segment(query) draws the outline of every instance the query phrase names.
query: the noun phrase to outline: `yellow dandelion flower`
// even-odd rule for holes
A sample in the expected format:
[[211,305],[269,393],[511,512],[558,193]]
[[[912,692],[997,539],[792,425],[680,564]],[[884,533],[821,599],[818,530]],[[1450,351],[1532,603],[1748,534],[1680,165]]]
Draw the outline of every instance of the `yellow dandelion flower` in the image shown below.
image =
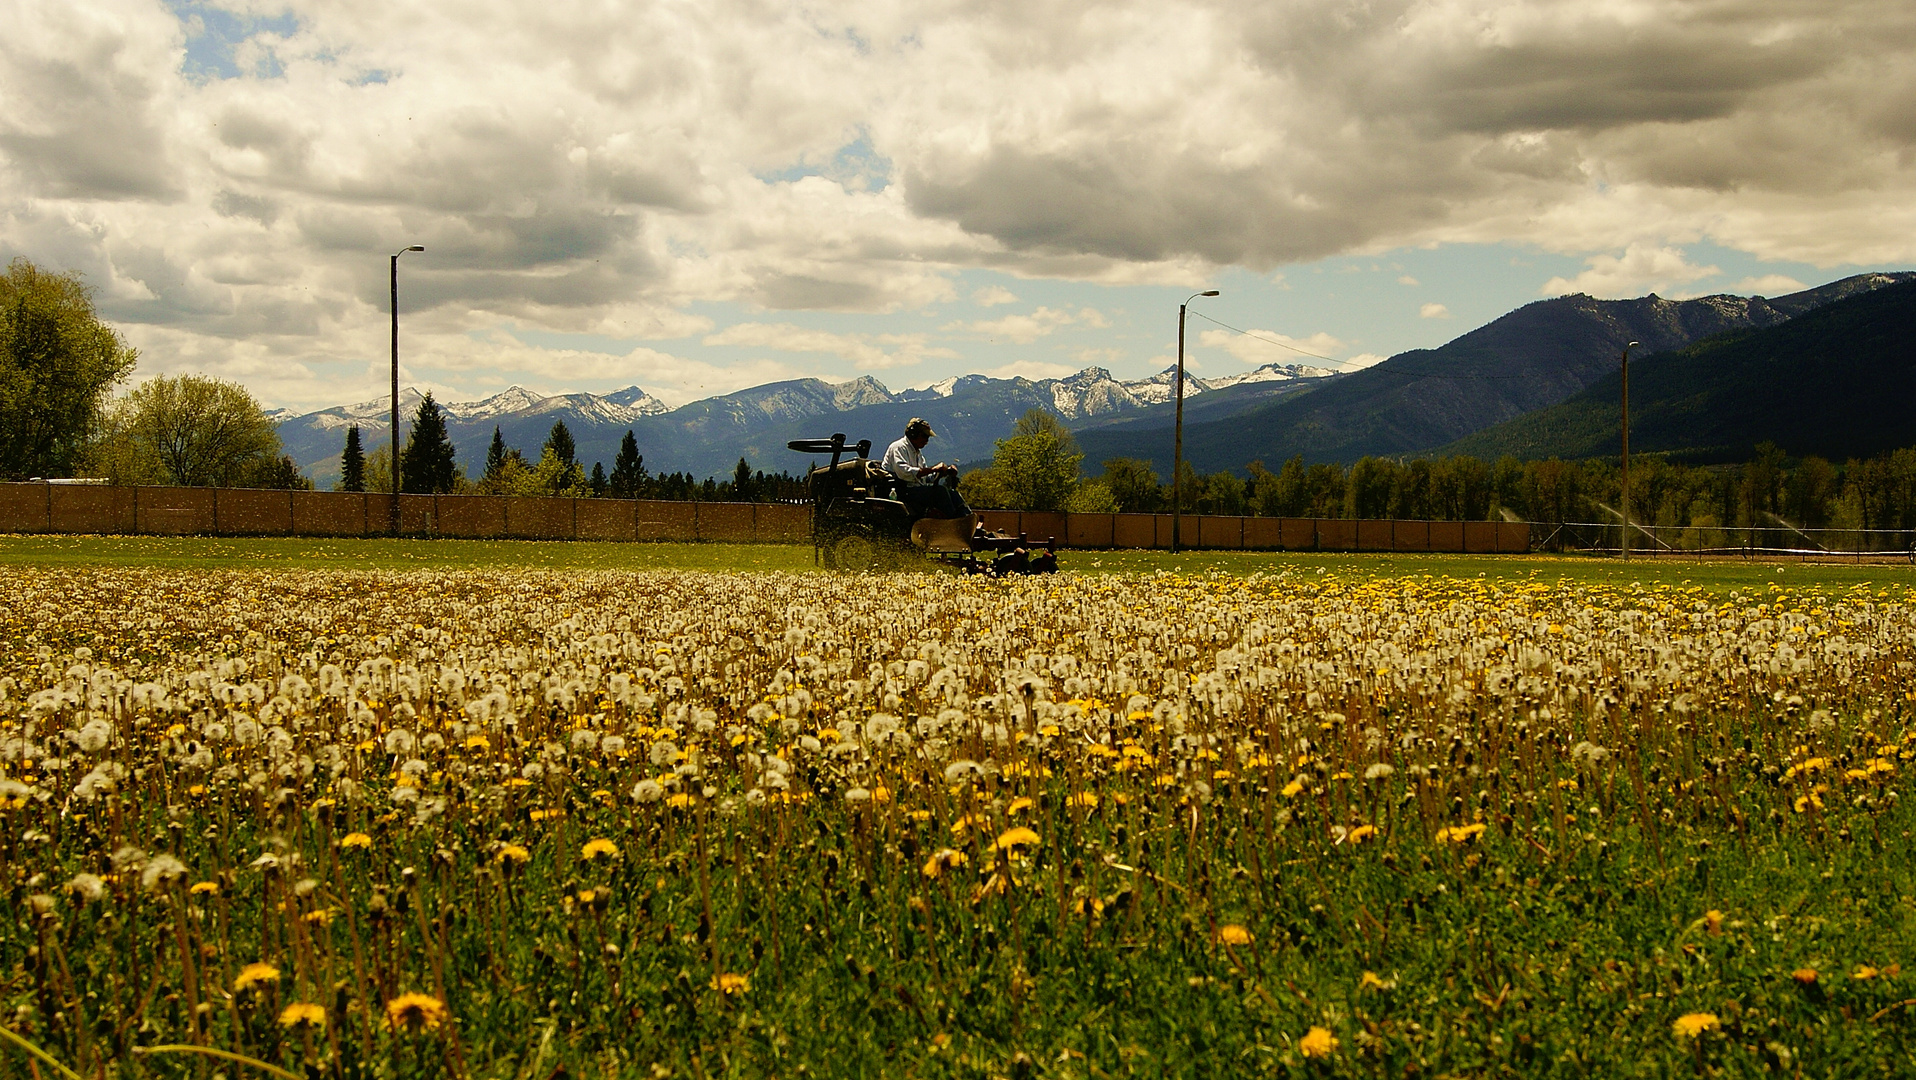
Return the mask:
[[465,748],[469,750],[485,750],[490,749],[490,740],[484,735],[471,735],[465,741]]
[[1028,828],[1020,826],[1005,831],[997,839],[996,846],[999,850],[1012,851],[1038,845],[1041,839],[1036,832]]
[[1394,980],[1385,980],[1373,972],[1367,970],[1362,973],[1359,983],[1359,991],[1368,990],[1387,991],[1395,988],[1396,984]]
[[732,973],[722,973],[714,976],[710,986],[728,996],[743,993],[749,990],[750,986],[748,977],[744,974]]
[[288,1005],[280,1013],[277,1021],[280,1026],[288,1029],[301,1027],[324,1028],[326,1021],[326,1012],[320,1004],[300,1002]]
[[586,861],[592,861],[602,857],[615,858],[619,856],[619,849],[613,841],[605,838],[596,838],[587,842],[582,849],[582,858]]
[[1673,1030],[1679,1038],[1695,1038],[1707,1032],[1719,1029],[1721,1025],[1718,1017],[1714,1013],[1700,1012],[1685,1014],[1673,1022]]
[[255,962],[245,966],[236,977],[234,983],[234,992],[241,992],[258,989],[268,984],[276,984],[280,977],[280,970],[275,966],[262,962]]
[[188,891],[193,895],[200,895],[217,894],[219,890],[218,883],[211,881],[204,881],[193,884]]
[[1869,980],[1877,978],[1880,973],[1878,969],[1874,967],[1866,965],[1859,965],[1852,973],[1851,978],[1857,980]]
[[1710,936],[1720,936],[1725,916],[1721,911],[1713,909],[1705,913],[1704,920],[1706,931]]
[[1355,827],[1346,834],[1345,841],[1354,845],[1363,843],[1376,837],[1377,831],[1374,826],[1366,824]]
[[1013,799],[1006,807],[1007,816],[1016,816],[1036,806],[1035,800],[1027,797],[1019,797]]
[[1305,786],[1303,781],[1299,779],[1294,779],[1285,785],[1281,790],[1281,795],[1286,798],[1291,798],[1296,796],[1303,791]]
[[942,848],[931,856],[923,866],[923,872],[926,877],[936,879],[947,869],[953,869],[966,865],[968,857],[965,852],[949,848]]
[[1071,796],[1067,801],[1071,807],[1084,809],[1095,809],[1099,804],[1099,797],[1093,792],[1085,791]]
[[1298,1042],[1298,1050],[1307,1058],[1327,1058],[1336,1051],[1339,1041],[1328,1029],[1320,1026],[1313,1026]]
[[414,1032],[439,1029],[449,1018],[449,1014],[443,1002],[432,996],[420,993],[407,993],[387,1002],[386,1009],[389,1026],[396,1029],[401,1028]]
[[1251,932],[1245,927],[1239,924],[1225,924],[1217,928],[1216,935],[1217,942],[1226,945],[1240,946],[1252,944],[1254,938]]
[[495,861],[502,863],[523,864],[529,861],[530,853],[525,847],[514,844],[509,844],[500,848],[495,855]]
[[1461,845],[1471,842],[1483,833],[1486,827],[1483,823],[1474,823],[1469,825],[1453,826],[1439,829],[1435,835],[1435,840],[1439,843],[1451,843]]
[[340,846],[345,849],[362,848],[371,847],[372,839],[368,834],[361,832],[351,832],[341,839]]
[[1816,969],[1809,967],[1796,968],[1792,973],[1792,978],[1798,984],[1804,987],[1812,987],[1818,982],[1819,974]]
[[676,809],[685,809],[694,806],[696,802],[695,797],[688,793],[680,792],[669,796],[665,801],[667,806]]

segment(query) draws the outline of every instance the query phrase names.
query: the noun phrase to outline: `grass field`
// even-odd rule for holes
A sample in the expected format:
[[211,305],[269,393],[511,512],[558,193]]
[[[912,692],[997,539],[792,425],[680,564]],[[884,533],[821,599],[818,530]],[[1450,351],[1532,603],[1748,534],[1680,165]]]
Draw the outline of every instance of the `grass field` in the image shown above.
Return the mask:
[[[281,570],[486,570],[639,571],[690,570],[815,571],[811,548],[799,545],[678,544],[517,541],[259,538],[220,539],[124,536],[0,536],[0,566],[106,566]],[[1838,589],[1864,584],[1882,588],[1916,583],[1916,567],[1895,563],[1857,564],[1734,560],[1636,560],[1550,555],[1492,556],[1126,551],[1067,551],[1060,555],[1061,570],[1074,573],[1315,574],[1357,579],[1433,576],[1500,581],[1568,582],[1621,587],[1701,587],[1716,592],[1781,585]]]
[[[0,1024],[80,1076],[262,1075],[204,1050],[240,1054],[297,1076],[498,1078],[713,1076],[1901,1076],[1916,1062],[1916,882],[1907,781],[1916,755],[1916,581],[1905,567],[1650,565],[1567,559],[1069,553],[1063,575],[1018,581],[813,573],[803,547],[0,538]],[[36,1075],[21,1044],[5,1043],[0,1076]]]

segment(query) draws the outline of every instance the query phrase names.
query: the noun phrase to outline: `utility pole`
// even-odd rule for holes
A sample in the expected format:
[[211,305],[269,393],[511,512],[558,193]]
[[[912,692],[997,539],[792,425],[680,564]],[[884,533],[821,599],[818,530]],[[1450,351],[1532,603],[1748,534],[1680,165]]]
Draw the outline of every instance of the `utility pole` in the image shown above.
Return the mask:
[[1173,481],[1173,532],[1171,549],[1174,553],[1181,550],[1181,516],[1182,424],[1185,372],[1185,335],[1186,313],[1189,302],[1199,296],[1212,297],[1220,295],[1218,290],[1207,290],[1193,295],[1180,305],[1177,341],[1177,361],[1175,381],[1175,419]]
[[1628,560],[1630,545],[1629,446],[1628,379],[1628,358],[1630,348],[1639,346],[1639,342],[1629,341],[1623,349],[1621,359],[1622,400],[1621,509],[1622,520],[1620,553],[1623,560]]
[[390,448],[392,472],[392,498],[390,506],[390,531],[395,536],[399,535],[401,522],[399,496],[401,489],[401,479],[399,431],[399,370],[398,349],[399,335],[398,312],[397,267],[400,255],[409,252],[424,252],[423,246],[413,245],[391,255],[391,383]]

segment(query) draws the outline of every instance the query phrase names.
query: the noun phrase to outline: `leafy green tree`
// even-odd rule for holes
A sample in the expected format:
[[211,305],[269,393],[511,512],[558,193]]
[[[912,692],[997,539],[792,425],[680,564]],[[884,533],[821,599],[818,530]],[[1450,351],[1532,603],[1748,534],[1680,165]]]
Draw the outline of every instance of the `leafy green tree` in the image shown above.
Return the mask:
[[276,429],[256,399],[239,385],[197,375],[159,376],[140,385],[114,405],[97,457],[115,483],[154,483],[185,486],[239,486],[251,482],[282,453]]
[[1071,513],[1114,513],[1119,511],[1119,505],[1107,483],[1102,478],[1083,481],[1065,501],[1064,509]]
[[608,478],[602,462],[595,462],[589,481],[589,487],[593,498],[605,497],[608,489]]
[[1156,512],[1166,504],[1161,480],[1152,469],[1151,462],[1130,458],[1115,458],[1102,462],[1104,473],[1100,479],[1110,493],[1120,512],[1133,513]]
[[991,470],[993,481],[1002,495],[1004,508],[1026,510],[1060,510],[1078,485],[1083,457],[1070,433],[1055,415],[1033,408],[1020,418],[1011,437],[997,441]]
[[403,492],[423,494],[452,492],[457,486],[459,475],[455,457],[455,449],[448,436],[443,412],[428,391],[422,400],[415,415],[412,431],[401,458],[401,483]]
[[280,490],[312,490],[313,485],[290,455],[281,454],[268,460],[256,469],[251,479],[251,485],[257,488]]
[[89,444],[102,426],[108,392],[132,372],[139,354],[97,316],[89,289],[76,274],[45,273],[28,260],[19,257],[0,276],[0,478],[67,476],[84,464]]
[[365,488],[365,455],[363,451],[361,431],[357,424],[349,427],[342,456],[342,475],[341,484],[342,490],[349,492],[363,492]]
[[543,450],[540,460],[520,475],[509,493],[524,496],[589,497],[590,492],[585,475],[576,461],[564,461],[553,447],[548,446]]
[[561,463],[567,465],[576,465],[576,447],[573,437],[562,420],[556,420],[542,449],[542,458],[544,449],[552,451]]
[[628,429],[621,442],[609,480],[609,488],[612,495],[619,498],[639,498],[645,486],[646,474],[642,456],[638,450],[634,432]]

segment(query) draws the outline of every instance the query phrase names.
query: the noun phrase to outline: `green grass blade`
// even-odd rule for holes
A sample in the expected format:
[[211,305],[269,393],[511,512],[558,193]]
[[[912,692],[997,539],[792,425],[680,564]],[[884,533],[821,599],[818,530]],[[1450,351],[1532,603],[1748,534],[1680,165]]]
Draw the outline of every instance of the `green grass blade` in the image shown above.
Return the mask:
[[44,1062],[70,1080],[83,1080],[78,1074],[58,1061],[34,1044],[4,1026],[0,1026],[0,1033],[33,1056]]
[[[135,1052],[143,1054],[176,1053],[193,1053],[205,1055],[255,1067],[285,1080],[306,1080],[299,1075],[255,1058],[233,1052],[210,1047],[185,1044],[169,1044],[135,1048]],[[81,1080],[76,1076],[73,1080]]]

